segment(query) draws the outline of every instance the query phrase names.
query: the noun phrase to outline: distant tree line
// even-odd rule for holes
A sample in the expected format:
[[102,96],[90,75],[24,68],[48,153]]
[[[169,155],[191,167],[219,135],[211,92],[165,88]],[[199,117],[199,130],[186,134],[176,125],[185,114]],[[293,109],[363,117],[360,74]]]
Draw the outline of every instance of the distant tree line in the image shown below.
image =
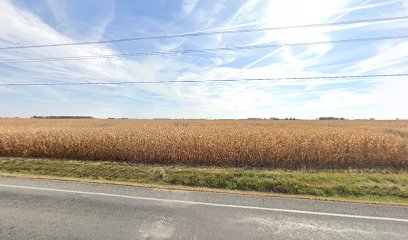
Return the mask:
[[321,117],[317,119],[320,120],[347,120],[345,118],[341,117],[342,118],[332,117]]
[[268,120],[301,120],[299,119],[290,117],[288,118],[289,117],[283,118],[272,117]]
[[[55,116],[51,115],[53,116],[33,116],[30,118],[41,119],[92,119],[95,117],[89,116]],[[220,120],[301,120],[296,118],[291,117],[281,118],[276,117],[272,117],[270,118],[256,118],[236,119],[217,119]],[[179,119],[165,118],[153,118],[153,120],[206,120],[208,119],[200,118],[183,118]],[[340,118],[336,117],[320,117],[315,120],[348,120],[348,119],[341,117]],[[106,119],[129,119],[124,117],[120,118],[117,118],[109,117]],[[376,120],[373,118],[369,118],[367,119],[353,119],[356,120]],[[398,118],[395,120],[399,120]]]

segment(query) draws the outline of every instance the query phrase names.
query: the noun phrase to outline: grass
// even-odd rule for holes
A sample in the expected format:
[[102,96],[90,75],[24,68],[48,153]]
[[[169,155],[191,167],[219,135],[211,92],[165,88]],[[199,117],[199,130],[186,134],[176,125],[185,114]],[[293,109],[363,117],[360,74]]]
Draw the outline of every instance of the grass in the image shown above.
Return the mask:
[[408,172],[400,172],[380,170],[317,171],[305,170],[292,170],[237,168],[207,167],[193,167],[178,165],[153,165],[90,161],[17,158],[3,156],[0,160],[0,173],[7,174],[18,174],[48,176],[62,178],[70,178],[119,182],[126,183],[149,184],[168,186],[178,186],[256,192],[320,197],[333,199],[354,200],[360,200],[372,202],[392,203],[408,205]]
[[0,119],[0,156],[71,159],[153,164],[183,164],[193,166],[246,167],[262,167],[292,169],[391,169],[408,169],[408,121],[263,121],[231,120],[225,121],[187,120],[109,120],[23,119]]

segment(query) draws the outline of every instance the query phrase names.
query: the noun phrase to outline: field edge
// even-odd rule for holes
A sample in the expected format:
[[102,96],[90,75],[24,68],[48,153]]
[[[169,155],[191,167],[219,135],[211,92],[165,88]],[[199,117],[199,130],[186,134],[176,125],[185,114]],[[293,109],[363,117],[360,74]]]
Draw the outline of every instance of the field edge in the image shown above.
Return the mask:
[[[124,165],[117,163],[74,160],[63,160],[43,159],[0,157],[0,176],[36,179],[45,179],[121,185],[140,187],[175,190],[198,191],[275,197],[294,198],[318,200],[331,201],[340,201],[362,203],[394,205],[408,206],[408,198],[391,196],[371,196],[363,193],[359,196],[354,196],[348,195],[324,196],[295,193],[290,194],[277,192],[262,191],[263,187],[254,185],[253,189],[229,189],[222,185],[215,187],[206,181],[203,176],[207,175],[209,176],[216,173],[216,178],[221,174],[230,174],[231,171],[241,171],[245,176],[245,181],[252,182],[259,182],[259,177],[269,173],[274,174],[268,177],[282,178],[274,182],[280,184],[284,187],[289,188],[292,181],[287,182],[285,179],[288,173],[291,178],[295,178],[296,182],[303,181],[309,181],[307,185],[310,191],[321,188],[319,181],[315,182],[310,182],[310,179],[304,179],[306,176],[314,178],[316,174],[320,174],[318,177],[324,176],[328,180],[335,178],[338,180],[350,178],[350,173],[332,173],[328,172],[312,173],[308,173],[296,171],[291,172],[276,170],[259,170],[259,176],[253,173],[258,171],[253,169],[248,170],[244,169],[218,168],[202,168],[182,166],[174,166]],[[381,177],[375,180],[379,185],[374,188],[381,188],[382,183],[378,182],[384,174],[387,181],[394,181],[399,178],[403,179],[402,185],[404,185],[408,179],[408,173],[351,173],[354,175],[360,176],[365,182],[365,178],[370,179],[374,176]],[[184,185],[179,179],[175,183],[162,181],[162,175],[167,173],[173,174],[180,179],[189,178],[190,182],[186,181]],[[122,173],[127,171],[142,173],[142,176],[132,177],[126,178]],[[393,185],[391,189],[402,188],[404,194],[406,194],[406,189],[402,186]],[[78,169],[73,170],[73,166],[83,171],[78,175]],[[159,177],[158,179],[152,178],[152,174]],[[203,180],[194,185],[195,181]],[[182,173],[179,177],[176,173]],[[248,178],[248,176],[253,176],[253,178]],[[346,185],[351,183],[344,182]],[[356,186],[362,183],[360,181]],[[100,174],[102,172],[106,174]]]
[[388,200],[384,201],[378,200],[354,199],[343,197],[322,197],[307,195],[294,195],[286,194],[270,193],[251,191],[246,191],[222,189],[199,187],[192,187],[177,185],[149,184],[137,183],[122,181],[100,180],[85,178],[78,178],[62,177],[47,175],[37,175],[22,173],[9,173],[0,171],[0,177],[12,177],[24,179],[39,179],[57,181],[63,181],[83,183],[104,184],[124,186],[165,190],[171,190],[194,191],[225,194],[232,194],[253,196],[266,197],[272,197],[296,199],[313,200],[322,201],[355,203],[379,205],[404,206],[408,206],[408,202],[401,202],[397,201],[395,202]]

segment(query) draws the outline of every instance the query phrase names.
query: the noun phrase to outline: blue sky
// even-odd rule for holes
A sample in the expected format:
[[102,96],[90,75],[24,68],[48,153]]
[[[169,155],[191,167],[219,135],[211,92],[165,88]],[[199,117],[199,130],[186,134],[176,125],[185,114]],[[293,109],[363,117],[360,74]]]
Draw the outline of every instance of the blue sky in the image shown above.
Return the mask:
[[[289,80],[262,82],[230,82],[172,83],[99,86],[95,85],[75,86],[0,86],[0,116],[5,117],[29,117],[33,115],[91,115],[96,117],[167,118],[212,118],[291,117],[313,119],[322,116],[333,116],[351,118],[373,118],[384,119],[408,118],[408,78],[371,78],[367,79],[335,79]],[[243,1],[231,0],[195,1],[157,0],[153,1],[111,0],[36,0],[0,0],[0,47],[102,40],[146,36],[186,33],[210,30],[226,30],[321,23],[401,16],[408,15],[408,0],[371,1],[337,0],[251,0]],[[302,46],[170,55],[126,57],[111,59],[21,63],[0,63],[0,83],[41,83],[186,80],[289,77],[408,73],[408,41],[403,39],[369,42]],[[0,59],[32,58],[80,56],[225,47],[260,44],[323,41],[343,39],[402,35],[408,32],[408,20],[402,21],[350,24],[351,25],[233,34],[126,42],[118,43],[27,49],[0,50]]]

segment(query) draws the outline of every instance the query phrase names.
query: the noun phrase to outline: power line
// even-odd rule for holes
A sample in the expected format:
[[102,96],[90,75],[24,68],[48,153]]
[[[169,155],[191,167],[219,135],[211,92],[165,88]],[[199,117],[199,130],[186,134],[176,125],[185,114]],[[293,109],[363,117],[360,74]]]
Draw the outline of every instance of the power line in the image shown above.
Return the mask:
[[5,59],[0,60],[0,64],[3,63],[15,63],[38,62],[68,61],[75,60],[81,60],[104,59],[123,57],[143,56],[156,55],[183,54],[224,51],[241,50],[258,49],[278,47],[295,46],[319,45],[326,44],[336,44],[358,42],[388,40],[407,39],[408,35],[402,35],[400,36],[395,36],[375,37],[367,38],[347,39],[326,41],[306,42],[290,43],[274,44],[252,45],[242,46],[199,49],[177,50],[165,51],[143,52],[127,53],[104,55],[75,56],[48,58]]
[[387,77],[401,77],[408,76],[408,73],[401,73],[397,74],[384,74],[362,75],[351,75],[329,76],[321,76],[299,77],[286,77],[264,78],[254,78],[232,79],[219,79],[197,80],[175,80],[153,81],[133,81],[111,82],[93,82],[61,83],[0,83],[0,86],[56,86],[79,85],[112,85],[135,84],[148,84],[171,83],[192,83],[215,82],[231,82],[254,81],[269,81],[292,80],[300,80],[323,79],[335,79],[358,78],[364,78]]
[[18,46],[0,47],[0,50],[17,49],[42,48],[49,47],[72,46],[81,45],[100,44],[111,43],[126,42],[144,40],[169,39],[173,38],[190,37],[211,35],[224,34],[245,33],[258,32],[289,29],[306,28],[329,26],[335,26],[352,24],[391,21],[405,20],[408,19],[408,16],[399,16],[401,17],[396,17],[373,19],[369,19],[339,22],[298,25],[283,26],[271,27],[255,28],[249,29],[227,30],[213,31],[204,31],[189,33],[180,34],[164,35],[152,36],[138,37],[117,39],[96,41],[75,42],[71,43],[49,44],[34,45]]

